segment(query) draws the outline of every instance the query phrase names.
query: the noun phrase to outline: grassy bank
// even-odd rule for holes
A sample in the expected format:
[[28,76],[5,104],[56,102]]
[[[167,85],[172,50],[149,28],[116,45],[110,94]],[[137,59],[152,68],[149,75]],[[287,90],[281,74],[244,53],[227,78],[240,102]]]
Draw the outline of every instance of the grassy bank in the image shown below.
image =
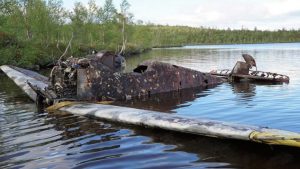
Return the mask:
[[[0,66],[5,64],[18,66],[31,69],[42,68],[50,66],[54,64],[59,58],[63,53],[67,46],[67,42],[63,43],[48,43],[47,45],[37,42],[25,40],[26,41],[19,40],[15,37],[7,34],[1,31],[0,42]],[[92,50],[112,50],[112,51],[116,50],[109,47],[110,46],[92,45],[80,43],[73,43],[67,53],[66,57],[72,56],[77,57],[83,57],[92,52]],[[127,46],[126,50],[123,54],[127,57],[145,52],[150,50],[150,47],[144,47],[133,45],[129,43]]]

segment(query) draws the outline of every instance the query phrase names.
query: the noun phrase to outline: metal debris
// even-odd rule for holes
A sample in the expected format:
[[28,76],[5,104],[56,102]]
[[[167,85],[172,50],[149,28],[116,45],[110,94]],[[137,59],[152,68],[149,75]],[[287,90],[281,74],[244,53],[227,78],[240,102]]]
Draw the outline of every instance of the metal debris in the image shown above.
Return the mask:
[[[290,78],[288,76],[276,73],[260,71],[257,71],[257,67],[255,59],[250,55],[246,54],[242,54],[243,57],[245,61],[246,62],[238,61],[232,70],[228,69],[218,70],[214,70],[210,72],[210,74],[222,77],[232,82],[237,82],[242,80],[246,80],[262,82],[284,83],[289,83]],[[253,67],[256,67],[256,70],[249,70]]]

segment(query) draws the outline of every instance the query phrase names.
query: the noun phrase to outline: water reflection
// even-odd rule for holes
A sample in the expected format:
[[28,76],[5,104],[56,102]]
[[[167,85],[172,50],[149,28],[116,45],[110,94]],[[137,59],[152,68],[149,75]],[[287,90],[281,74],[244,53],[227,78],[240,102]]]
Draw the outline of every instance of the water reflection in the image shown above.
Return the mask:
[[[49,114],[46,113],[35,116],[40,120],[45,119],[41,124],[37,122],[30,125],[35,126],[33,131],[29,132],[33,127],[20,129],[25,136],[30,136],[26,142],[21,135],[12,135],[22,140],[21,142],[14,140],[10,143],[5,143],[19,148],[13,150],[4,152],[0,157],[3,162],[0,163],[4,168],[9,166],[31,168],[53,167],[80,168],[155,168],[172,168],[176,167],[205,168],[281,168],[287,166],[290,168],[297,168],[300,164],[298,160],[300,153],[299,149],[294,149],[283,147],[270,147],[258,144],[232,140],[222,140],[205,137],[148,128],[138,127],[117,123],[104,122],[104,121],[71,115],[63,112],[58,112]],[[35,134],[42,135],[36,138]]]
[[[71,115],[67,115],[63,119],[60,111],[55,114],[50,114],[52,120],[47,122],[53,123],[59,131],[64,131],[59,135],[63,136],[63,140],[72,140],[61,144],[67,146],[69,150],[74,149],[73,153],[68,153],[67,158],[77,161],[76,168],[111,165],[111,167],[122,166],[129,166],[129,162],[120,160],[132,155],[132,152],[138,153],[145,152],[153,156],[146,156],[139,160],[136,155],[134,161],[151,160],[147,158],[157,158],[165,156],[171,158],[167,161],[171,162],[166,167],[181,165],[177,160],[176,153],[183,152],[197,155],[196,158],[191,158],[191,165],[195,167],[199,165],[208,167],[237,168],[282,168],[286,166],[290,168],[298,168],[300,162],[296,159],[300,158],[300,150],[286,147],[271,147],[254,143],[231,140],[222,140],[187,134],[178,133],[141,127],[134,127],[126,125],[103,122],[96,120],[88,120],[81,117]],[[147,166],[155,167],[157,164],[148,162]],[[111,158],[110,162],[114,162],[114,165],[107,162],[101,162]],[[155,155],[153,154],[166,152],[166,155]],[[117,166],[116,163],[122,163]],[[73,142],[72,146],[69,145]]]
[[169,132],[161,130],[145,130],[141,129],[135,129],[137,134],[141,134],[152,138],[154,142],[161,142],[165,144],[172,145],[176,145],[176,148],[173,150],[187,152],[196,154],[199,159],[194,163],[201,163],[206,169],[211,167],[216,168],[266,168],[299,168],[300,162],[297,160],[300,156],[300,150],[298,149],[283,147],[270,147],[254,143],[232,140],[223,140],[192,135],[186,134],[177,133]]
[[184,89],[180,91],[174,91],[157,94],[152,95],[148,97],[141,99],[136,99],[119,102],[114,102],[115,105],[131,107],[136,108],[152,110],[166,112],[173,112],[170,110],[173,110],[180,107],[186,107],[190,105],[185,103],[191,102],[198,98],[207,96],[210,93],[204,93],[207,89],[215,87],[216,86],[211,86],[209,87],[200,87],[194,88]]
[[233,92],[237,96],[237,100],[246,103],[252,101],[254,96],[256,95],[256,84],[247,82],[239,82],[237,83],[231,83]]

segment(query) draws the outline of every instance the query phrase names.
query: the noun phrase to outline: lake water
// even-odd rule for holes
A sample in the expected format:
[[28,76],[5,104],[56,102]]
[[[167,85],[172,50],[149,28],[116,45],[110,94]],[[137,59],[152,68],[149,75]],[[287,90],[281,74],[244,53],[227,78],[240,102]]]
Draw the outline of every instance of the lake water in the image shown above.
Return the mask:
[[[300,168],[300,150],[295,148],[279,147],[273,147],[240,141],[217,139],[152,129],[120,124],[63,113],[34,113],[35,106],[24,93],[5,76],[0,74],[0,168]],[[169,93],[154,97],[149,100],[130,101],[115,104],[147,109],[158,110],[168,113],[174,113],[195,118],[207,118],[237,123],[265,126],[297,132],[300,132],[300,43],[288,43],[284,44],[217,45],[187,46],[180,48],[156,49],[144,54],[127,59],[127,71],[129,71],[139,63],[148,59],[154,59],[206,72],[215,69],[232,68],[237,60],[242,60],[241,54],[247,53],[253,56],[256,60],[259,70],[269,71],[289,75],[291,80],[289,84],[263,84],[241,83],[234,84],[226,83],[203,91],[197,90],[187,90],[181,93]]]

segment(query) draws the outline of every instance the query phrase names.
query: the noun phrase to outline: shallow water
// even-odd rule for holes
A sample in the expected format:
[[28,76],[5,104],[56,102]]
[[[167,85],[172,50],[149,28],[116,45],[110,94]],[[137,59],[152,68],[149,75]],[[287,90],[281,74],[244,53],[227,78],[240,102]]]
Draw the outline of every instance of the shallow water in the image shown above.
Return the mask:
[[[6,77],[0,73],[0,168],[180,168],[299,168],[300,150],[294,148],[278,147],[272,147],[239,141],[223,140],[191,135],[119,124],[62,113],[51,114],[47,113],[34,113],[35,106],[18,87]],[[174,113],[195,118],[207,118],[238,123],[257,125],[300,132],[300,76],[300,43],[286,44],[230,45],[188,46],[181,48],[155,49],[148,53],[127,59],[127,72],[143,60],[154,59],[175,64],[186,67],[207,72],[213,69],[232,68],[237,60],[242,60],[241,53],[247,53],[253,55],[257,62],[259,70],[275,72],[289,75],[291,79],[289,84],[276,85],[268,84],[253,84],[245,83],[233,84],[225,83],[213,88],[202,91],[198,90],[186,90],[180,93],[168,93],[147,100],[133,101],[118,104],[134,107],[158,110],[168,113]]]

